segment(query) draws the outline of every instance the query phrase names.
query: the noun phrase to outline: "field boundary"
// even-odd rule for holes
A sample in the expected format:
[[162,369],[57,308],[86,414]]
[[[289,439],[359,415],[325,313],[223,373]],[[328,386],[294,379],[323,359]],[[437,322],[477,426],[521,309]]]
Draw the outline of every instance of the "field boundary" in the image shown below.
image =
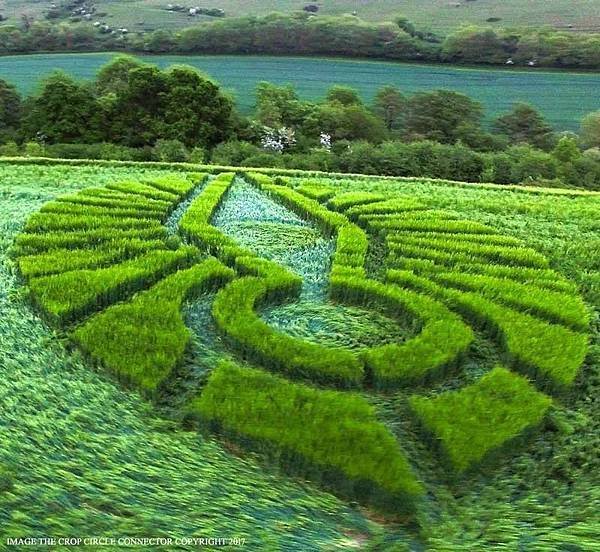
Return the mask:
[[192,172],[208,172],[212,174],[223,172],[231,172],[242,173],[251,172],[277,176],[298,177],[302,178],[321,177],[340,179],[370,180],[396,182],[418,182],[433,185],[496,190],[501,191],[522,192],[535,194],[569,196],[600,196],[600,191],[564,188],[553,188],[511,184],[505,185],[501,184],[457,181],[424,177],[407,177],[319,171],[309,171],[298,169],[288,169],[197,164],[148,161],[130,161],[83,159],[70,159],[39,157],[0,157],[0,164],[19,165],[61,165],[72,166],[93,165],[105,167],[146,167],[159,170],[170,170]]

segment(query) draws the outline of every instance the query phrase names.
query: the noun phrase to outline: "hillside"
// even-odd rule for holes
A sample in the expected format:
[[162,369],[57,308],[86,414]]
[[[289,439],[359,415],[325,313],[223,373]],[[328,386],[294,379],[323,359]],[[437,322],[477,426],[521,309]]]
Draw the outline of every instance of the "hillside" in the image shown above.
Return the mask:
[[221,536],[252,550],[440,550],[593,550],[598,530],[598,406],[599,362],[598,193],[440,181],[244,169],[191,165],[4,159],[0,165],[0,331],[0,396],[11,405],[0,433],[0,521],[7,538],[38,532],[51,535]]
[[[401,14],[412,21],[421,29],[444,33],[467,23],[508,27],[515,26],[550,27],[583,31],[600,31],[600,16],[596,0],[582,0],[576,3],[568,0],[556,0],[552,2],[541,0],[531,0],[525,4],[522,0],[508,0],[501,2],[494,0],[417,0],[413,1],[381,0],[358,1],[354,0],[322,0],[314,2],[294,0],[267,0],[259,2],[254,0],[215,0],[213,4],[188,1],[171,3],[187,8],[199,5],[224,10],[226,16],[261,15],[275,11],[288,12],[299,10],[310,3],[319,7],[319,13],[334,15],[354,12],[363,19],[370,21],[388,21]],[[157,29],[162,28],[175,29],[189,26],[194,22],[213,19],[205,16],[191,17],[184,12],[168,11],[164,8],[170,3],[165,0],[96,0],[87,3],[96,7],[96,12],[107,14],[98,19],[113,27],[125,27],[132,31]],[[1,0],[0,12],[13,23],[18,21],[22,14],[28,14],[37,19],[43,18],[53,1]]]

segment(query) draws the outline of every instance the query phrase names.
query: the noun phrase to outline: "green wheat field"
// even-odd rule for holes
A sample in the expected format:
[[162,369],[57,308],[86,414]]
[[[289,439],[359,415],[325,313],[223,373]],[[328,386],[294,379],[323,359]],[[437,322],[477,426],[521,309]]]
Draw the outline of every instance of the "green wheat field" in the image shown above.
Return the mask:
[[424,180],[179,165],[4,159],[0,167],[0,400],[5,407],[0,430],[0,524],[2,535],[122,535],[243,538],[247,550],[597,550],[600,525],[600,430],[597,412],[600,393],[600,193]]
[[[534,104],[557,130],[577,130],[582,117],[599,108],[597,92],[600,88],[600,74],[524,70],[475,69],[428,65],[411,65],[388,62],[311,58],[260,56],[182,56],[156,55],[144,59],[163,68],[175,64],[187,64],[205,72],[233,94],[241,111],[250,114],[255,104],[254,90],[259,82],[266,81],[278,84],[292,84],[302,99],[321,100],[331,86],[337,84],[355,87],[365,101],[370,102],[381,87],[388,85],[396,86],[405,93],[442,88],[462,92],[482,103],[488,120],[510,110],[513,103],[524,102]],[[92,80],[102,65],[108,62],[114,55],[109,53],[93,54],[48,54],[0,57],[0,77],[14,84],[22,94],[32,94],[43,78],[58,68],[77,78]]]

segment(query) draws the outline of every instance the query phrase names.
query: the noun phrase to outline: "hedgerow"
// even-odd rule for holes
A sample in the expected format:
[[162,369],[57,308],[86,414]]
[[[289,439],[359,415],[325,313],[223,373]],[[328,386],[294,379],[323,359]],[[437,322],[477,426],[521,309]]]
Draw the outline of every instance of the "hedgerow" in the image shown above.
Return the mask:
[[146,240],[133,239],[129,240],[112,240],[108,246],[104,245],[96,248],[76,249],[55,249],[36,255],[27,255],[18,257],[18,264],[21,274],[26,278],[30,278],[88,268],[97,268],[113,264],[123,259],[129,258],[151,250],[166,249],[165,242],[160,240]]
[[64,325],[93,311],[107,306],[157,281],[169,273],[192,263],[198,259],[198,251],[191,247],[184,247],[175,251],[151,251],[134,259],[106,268],[95,270],[76,270],[53,275],[29,279],[29,286],[34,302],[50,320],[60,325]]
[[537,391],[524,377],[515,374],[502,367],[497,367],[473,384],[459,390],[446,392],[433,397],[414,396],[409,399],[411,407],[426,429],[441,446],[448,458],[453,469],[461,472],[497,453],[502,448],[526,431],[539,425],[552,404],[552,399]]
[[452,308],[474,321],[477,325],[499,337],[507,354],[507,360],[527,371],[531,371],[542,381],[560,390],[572,385],[585,359],[588,349],[588,338],[586,334],[573,331],[561,325],[554,324],[501,305],[473,293],[444,288],[428,279],[416,275],[409,271],[388,270],[387,277],[389,281],[423,290],[443,300]]
[[190,415],[203,421],[215,432],[242,440],[247,445],[250,441],[258,448],[276,457],[293,472],[301,474],[347,495],[378,504],[384,503],[402,511],[412,510],[416,498],[423,493],[423,488],[412,472],[407,459],[393,435],[378,421],[374,408],[358,394],[319,390],[297,383],[293,383],[263,371],[235,365],[229,362],[222,362],[212,374],[201,395],[191,403],[188,409]]
[[382,309],[390,315],[396,318],[422,321],[417,336],[401,344],[390,344],[367,350],[363,355],[375,387],[382,390],[392,389],[400,385],[428,380],[438,376],[443,370],[455,366],[461,357],[468,349],[474,337],[472,330],[463,323],[461,319],[438,302],[426,296],[399,287],[357,277],[352,277],[332,275],[330,282],[330,292],[333,299],[341,302]]
[[181,309],[183,301],[206,290],[218,287],[234,277],[234,272],[214,259],[209,259],[190,268],[172,274],[148,290],[137,295],[127,303],[115,305],[92,317],[74,331],[73,338],[93,359],[100,362],[120,379],[148,393],[155,393],[161,384],[169,375],[182,358],[191,338],[191,333],[182,320]]

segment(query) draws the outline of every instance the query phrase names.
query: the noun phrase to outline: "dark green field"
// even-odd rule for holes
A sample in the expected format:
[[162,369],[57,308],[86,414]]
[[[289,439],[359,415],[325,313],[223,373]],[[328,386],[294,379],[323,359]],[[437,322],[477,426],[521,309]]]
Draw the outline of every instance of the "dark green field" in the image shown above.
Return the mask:
[[[488,118],[508,110],[513,102],[522,101],[530,103],[537,107],[558,130],[576,130],[582,117],[588,113],[600,109],[600,74],[591,74],[527,70],[517,71],[459,68],[367,61],[256,56],[153,56],[147,60],[164,67],[178,63],[185,63],[200,69],[216,79],[227,89],[233,92],[242,111],[248,113],[253,107],[255,86],[262,81],[293,84],[304,99],[321,99],[329,87],[335,84],[343,84],[355,87],[366,100],[370,100],[378,89],[391,83],[407,93],[438,88],[461,91],[483,103]],[[108,54],[61,54],[0,57],[0,77],[12,82],[25,94],[33,92],[40,78],[56,69],[61,69],[79,78],[92,79],[99,68],[112,57]]]

